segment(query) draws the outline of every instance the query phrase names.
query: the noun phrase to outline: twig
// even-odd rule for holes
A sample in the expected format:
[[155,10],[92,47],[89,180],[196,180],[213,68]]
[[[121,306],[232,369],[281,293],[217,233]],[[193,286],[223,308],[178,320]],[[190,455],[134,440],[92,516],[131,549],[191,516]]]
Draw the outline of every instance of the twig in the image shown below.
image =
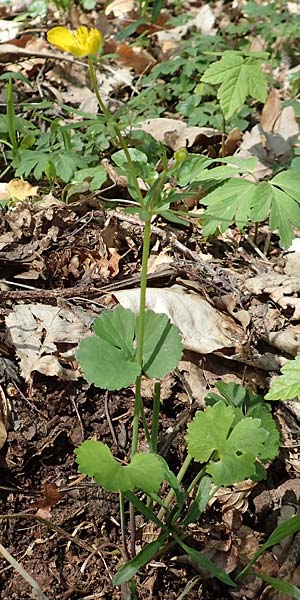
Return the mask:
[[[140,284],[140,274],[121,281],[114,282],[110,284],[104,285],[98,287],[87,284],[76,286],[72,288],[56,288],[48,290],[38,289],[6,291],[0,290],[0,299],[3,303],[8,300],[15,300],[15,301],[27,299],[35,300],[40,299],[69,298],[80,296],[96,296],[102,293],[103,294],[112,292],[115,290],[137,286]],[[159,279],[174,274],[174,270],[170,265],[168,267],[157,272],[149,274],[148,279],[150,281]]]
[[114,429],[109,412],[108,403],[108,398],[109,394],[108,390],[107,390],[104,396],[104,406],[105,410],[106,418],[107,419],[111,434],[115,445],[118,446],[118,441],[116,437]]
[[40,588],[38,584],[25,570],[16,559],[14,559],[12,555],[4,548],[0,542],[0,552],[5,559],[10,563],[26,582],[31,586],[35,593],[36,600],[49,600],[45,595]]

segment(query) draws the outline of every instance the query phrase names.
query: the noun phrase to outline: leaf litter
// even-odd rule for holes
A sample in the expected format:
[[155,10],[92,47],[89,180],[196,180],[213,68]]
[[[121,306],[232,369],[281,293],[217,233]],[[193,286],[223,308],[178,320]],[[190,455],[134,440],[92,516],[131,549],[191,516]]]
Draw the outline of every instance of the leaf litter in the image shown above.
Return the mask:
[[[53,197],[43,198],[44,180],[38,190],[25,181],[16,185],[11,179],[2,190],[15,200],[13,209],[3,213],[0,229],[1,292],[15,291],[14,300],[3,300],[1,311],[1,338],[20,380],[12,379],[10,370],[1,370],[0,446],[3,469],[3,512],[40,511],[62,529],[54,539],[38,522],[28,524],[30,531],[3,525],[3,537],[52,600],[89,597],[120,598],[119,591],[111,587],[110,572],[114,572],[119,558],[114,552],[96,553],[94,548],[104,544],[119,545],[118,508],[115,497],[102,494],[101,488],[89,488],[76,472],[73,450],[83,438],[95,438],[111,444],[112,436],[120,459],[127,458],[130,435],[128,416],[132,409],[132,392],[104,394],[82,381],[75,357],[76,346],[102,308],[117,299],[123,306],[136,305],[137,282],[125,288],[123,283],[139,275],[141,236],[140,229],[122,219],[111,222],[105,204],[89,205],[88,192],[79,192],[76,203],[66,206]],[[220,380],[246,383],[256,392],[266,392],[271,376],[277,376],[288,357],[299,356],[299,253],[283,254],[274,232],[267,257],[255,252],[263,247],[264,227],[260,228],[261,241],[255,237],[253,246],[234,228],[203,244],[200,230],[192,226],[188,232],[160,221],[153,226],[153,238],[172,259],[172,272],[161,282],[159,260],[152,273],[158,284],[149,291],[151,308],[170,314],[180,327],[187,349],[176,373],[168,384],[162,407],[163,430],[181,432],[180,419],[190,420],[195,402],[203,406],[205,394]],[[300,417],[293,403],[273,407],[283,438],[283,449],[276,465],[270,467],[268,480],[259,484],[238,484],[218,493],[209,509],[208,517],[195,526],[197,538],[209,558],[229,574],[243,567],[269,532],[283,519],[298,511],[299,437]],[[179,55],[181,42],[196,30],[212,37],[235,21],[243,27],[244,9],[231,3],[199,7],[191,3],[191,18],[186,25],[160,27],[152,32],[149,52],[137,44],[115,43],[105,95],[118,106],[136,93],[141,75],[155,63]],[[287,164],[299,139],[298,117],[293,106],[281,107],[282,89],[289,89],[288,77],[294,66],[282,70],[281,89],[272,89],[261,111],[261,117],[245,131],[233,127],[223,144],[229,155],[259,157],[254,175],[259,180],[271,174],[274,165]],[[73,83],[69,77],[69,63],[59,70],[56,66],[45,69],[49,48],[42,37],[14,38],[11,25],[0,56],[3,69],[43,80],[34,92],[35,99],[49,93],[83,111],[95,114],[94,97],[87,92],[86,71],[75,70]],[[220,127],[207,125],[189,126],[165,99],[165,116],[142,120],[137,126],[174,151],[184,148],[216,157],[223,139]],[[178,598],[196,572],[185,556],[171,556],[138,577],[140,598]],[[230,592],[210,578],[207,582],[201,571],[199,586],[188,594],[190,598],[216,599],[243,598],[283,600],[282,596],[250,574],[239,587]],[[297,535],[286,547],[262,555],[259,570],[267,576],[285,576],[298,585]],[[105,7],[106,23],[114,32],[136,18],[134,3],[116,1]],[[2,598],[29,598],[21,578],[3,570],[0,574]],[[170,443],[167,456],[176,472],[183,459],[183,447]],[[120,184],[115,172],[113,195],[126,200],[127,179]],[[174,302],[174,282],[191,289],[180,293],[181,314]],[[17,84],[17,100],[33,94],[31,88]],[[100,287],[96,295],[81,294],[82,285]],[[79,544],[84,538],[91,545],[90,559]],[[90,23],[96,16],[96,11],[79,15]],[[60,297],[67,288],[73,294],[68,303]],[[39,293],[56,292],[41,303]],[[37,195],[42,200],[36,204],[25,198]],[[295,3],[288,3],[288,10],[296,15]],[[200,262],[204,254],[212,273]],[[170,243],[172,235],[178,240],[177,246]],[[63,531],[72,536],[73,542],[63,536]],[[100,291],[112,283],[116,288]],[[60,198],[62,189],[51,193]],[[104,179],[101,192],[108,186]]]

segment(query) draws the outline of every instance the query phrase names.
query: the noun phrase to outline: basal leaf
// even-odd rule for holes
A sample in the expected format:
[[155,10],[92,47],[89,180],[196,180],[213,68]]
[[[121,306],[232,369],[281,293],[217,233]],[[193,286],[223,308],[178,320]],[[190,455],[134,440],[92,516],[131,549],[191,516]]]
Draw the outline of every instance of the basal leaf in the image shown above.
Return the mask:
[[133,312],[120,306],[112,311],[108,310],[102,312],[100,316],[94,321],[93,328],[95,334],[114,346],[124,351],[124,352],[128,357],[133,358],[134,356],[133,341],[135,333],[135,328],[136,318]]
[[147,309],[145,316],[144,353],[143,354],[143,369],[147,376],[151,378],[160,378],[171,371],[176,368],[183,352],[183,348],[181,336],[178,328],[172,324],[169,318],[163,314],[159,314]]
[[126,492],[136,489],[142,490],[147,493],[157,492],[164,477],[164,468],[158,456],[150,453],[136,453],[133,457],[130,464],[126,466],[121,465],[113,456],[109,448],[101,442],[90,440],[83,442],[75,452],[79,471],[94,478],[96,482],[107,490],[115,492],[120,491]]
[[269,435],[267,430],[261,427],[261,420],[243,416],[241,410],[231,406],[227,406],[221,401],[209,407],[204,411],[198,412],[188,427],[186,438],[189,453],[197,462],[208,462],[207,471],[212,477],[215,485],[231,485],[254,475],[256,471],[255,461],[265,450],[264,445],[267,441]]
[[141,369],[134,357],[133,343],[135,326],[135,316],[132,312],[121,307],[119,307],[113,311],[105,311],[94,321],[94,330],[96,335],[90,336],[83,339],[80,344],[77,353],[77,357],[84,375],[87,381],[101,388],[111,390],[117,390],[133,384],[140,373]]
[[208,465],[206,470],[212,477],[214,483],[218,486],[229,486],[249,478],[253,477],[256,471],[255,459],[255,455],[248,453],[244,453],[239,455],[233,454],[229,451],[228,453],[224,453],[219,461],[215,462],[211,461]]
[[292,400],[296,398],[300,400],[300,357],[288,361],[281,370],[281,374],[275,381],[272,385],[270,390],[265,397],[268,400]]
[[265,405],[257,405],[248,412],[249,416],[260,419],[261,427],[268,432],[268,436],[260,452],[259,457],[261,461],[266,462],[274,459],[278,454],[280,443],[280,439],[279,432],[277,429],[276,424],[271,414],[266,409]]
[[261,68],[261,60],[253,56],[244,58],[238,52],[232,51],[225,51],[219,61],[210,65],[202,78],[203,82],[211,84],[221,84],[218,90],[218,97],[223,112],[226,119],[228,119],[237,111],[241,108],[248,96],[263,103],[266,99],[267,95],[267,79],[265,74]]
[[192,422],[189,424],[186,438],[189,454],[198,462],[207,462],[214,451],[220,449],[221,451],[225,449],[227,437],[234,419],[234,412],[232,408],[225,406],[223,402],[219,402],[212,407],[208,407],[205,411],[197,412]]
[[135,488],[141,489],[146,493],[157,492],[165,475],[165,468],[159,456],[151,453],[141,452],[143,453],[136,453],[133,457],[130,464],[126,468],[130,473],[130,480],[134,489]]

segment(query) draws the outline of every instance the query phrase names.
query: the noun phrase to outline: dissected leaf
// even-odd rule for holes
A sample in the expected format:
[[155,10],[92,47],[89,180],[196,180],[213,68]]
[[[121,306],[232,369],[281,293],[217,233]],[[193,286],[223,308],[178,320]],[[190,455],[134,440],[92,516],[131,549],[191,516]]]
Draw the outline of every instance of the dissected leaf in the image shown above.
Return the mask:
[[281,374],[275,381],[272,385],[269,391],[265,397],[268,400],[292,400],[296,398],[300,400],[300,357],[288,361],[281,370]]
[[[284,247],[289,247],[294,237],[293,226],[300,228],[300,196],[297,190],[291,194],[291,182],[293,178],[293,170],[275,176],[270,182],[261,182],[257,184],[242,178],[235,178],[225,182],[222,186],[217,188],[202,199],[202,203],[207,206],[204,217],[203,233],[207,236],[215,233],[218,226],[223,233],[233,222],[241,229],[249,222],[260,222],[268,218],[271,231],[279,231],[281,242]],[[214,179],[214,168],[207,173]],[[297,177],[294,184],[297,189],[298,180]]]
[[126,466],[121,465],[113,456],[108,446],[101,442],[90,440],[81,444],[75,451],[79,471],[94,478],[96,482],[108,491],[116,492],[119,491],[132,491],[137,488],[147,493],[157,492],[161,484],[164,477],[164,467],[159,457],[153,454],[144,452],[135,454],[130,463]]
[[262,60],[254,56],[243,57],[238,51],[223,51],[222,58],[217,62],[211,64],[205,72],[202,78],[203,82],[211,84],[221,84],[218,90],[218,97],[221,107],[226,119],[228,119],[237,111],[241,108],[248,96],[261,102],[265,102],[267,95],[267,78],[261,67]]
[[206,462],[210,461],[207,467],[207,472],[212,475],[213,480],[216,485],[231,485],[255,475],[256,468],[255,466],[256,460],[264,450],[264,445],[268,437],[268,432],[261,425],[261,420],[248,417],[244,417],[239,409],[227,406],[223,402],[219,402],[202,412],[198,412],[188,427],[186,438],[189,454],[198,462]]
[[268,437],[260,454],[260,460],[264,462],[274,459],[277,456],[279,448],[279,434],[275,422],[270,413],[271,408],[269,404],[265,401],[263,397],[253,393],[250,388],[246,388],[239,384],[232,382],[226,383],[218,380],[216,387],[221,394],[217,394],[211,391],[205,398],[206,404],[210,406],[215,404],[221,400],[227,405],[240,408],[245,416],[261,419],[261,426],[269,433]]

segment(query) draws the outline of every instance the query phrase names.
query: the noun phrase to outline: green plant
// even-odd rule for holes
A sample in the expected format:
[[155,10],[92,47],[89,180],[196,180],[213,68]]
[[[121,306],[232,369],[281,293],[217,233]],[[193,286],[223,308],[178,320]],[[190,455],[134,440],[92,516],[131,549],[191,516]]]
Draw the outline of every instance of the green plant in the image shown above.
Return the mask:
[[[194,183],[194,172],[197,165],[197,180],[209,181],[209,166],[214,164],[212,160],[199,156],[189,158],[186,152],[176,154],[173,166],[169,165],[164,147],[148,136],[136,132],[126,141],[119,125],[104,104],[97,86],[92,47],[89,33],[85,32],[82,44],[76,51],[88,55],[91,80],[101,110],[121,149],[112,154],[112,158],[120,174],[127,177],[129,192],[135,205],[128,210],[138,213],[144,224],[140,298],[138,315],[120,306],[112,311],[105,309],[93,324],[93,334],[81,341],[77,354],[85,378],[101,389],[118,390],[131,385],[135,386],[131,452],[130,461],[123,465],[112,454],[109,447],[101,442],[87,440],[75,451],[79,471],[93,477],[97,483],[109,492],[119,493],[124,554],[129,558],[114,577],[114,585],[120,585],[132,579],[137,571],[159,552],[164,552],[176,543],[198,563],[225,584],[235,587],[235,582],[202,553],[190,546],[187,539],[187,525],[200,517],[216,487],[233,484],[246,478],[260,479],[267,476],[263,464],[277,456],[279,442],[278,435],[268,407],[260,397],[234,384],[218,384],[218,390],[222,395],[210,394],[207,400],[209,405],[205,411],[197,413],[188,427],[186,438],[187,455],[176,477],[170,469],[164,458],[158,454],[157,446],[160,408],[160,384],[153,383],[153,410],[150,419],[146,419],[141,390],[142,376],[152,379],[159,379],[173,370],[177,365],[182,353],[182,343],[179,331],[164,314],[158,314],[146,309],[147,271],[150,243],[151,219],[155,215],[181,220],[170,205],[178,196],[164,187],[169,178],[175,178],[181,185]],[[157,538],[135,555],[135,510],[157,526]],[[214,168],[214,180],[221,181],[238,172],[248,172],[253,161],[237,161]],[[201,463],[201,467],[190,484],[183,488],[182,481],[193,461]],[[125,529],[125,501],[130,504],[131,554],[127,547]],[[56,45],[64,47],[63,27],[57,32],[48,34],[49,39],[59,38]],[[138,452],[141,424],[148,451]],[[147,192],[142,194],[138,180],[143,179]],[[78,37],[76,31],[72,40],[68,34],[68,48]],[[161,487],[164,481],[170,488],[167,496]],[[162,165],[159,175],[154,166],[158,159]]]
[[282,373],[275,381],[272,385],[267,395],[266,394],[266,399],[271,400],[280,400],[282,401],[287,400],[300,399],[300,357],[296,357],[295,359],[290,360],[282,367],[281,372]]

